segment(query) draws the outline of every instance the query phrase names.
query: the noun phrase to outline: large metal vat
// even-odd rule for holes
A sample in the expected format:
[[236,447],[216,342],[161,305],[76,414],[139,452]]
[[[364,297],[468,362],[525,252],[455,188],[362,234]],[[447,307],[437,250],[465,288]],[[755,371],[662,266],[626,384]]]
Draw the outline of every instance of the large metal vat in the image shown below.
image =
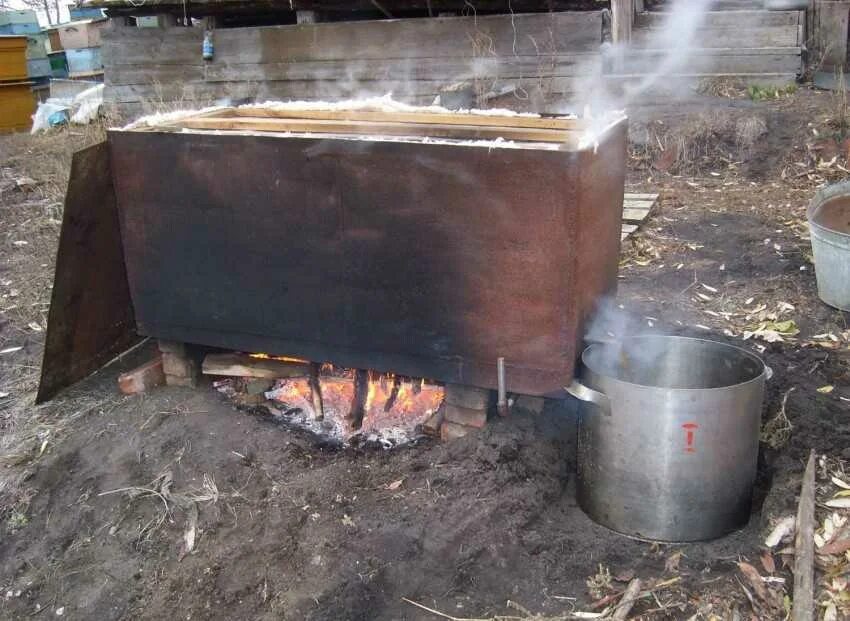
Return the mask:
[[[576,120],[570,143],[476,141],[484,128],[471,128],[470,139],[460,140],[197,130],[197,124],[230,127],[245,119],[204,117],[191,126],[109,131],[109,164],[98,187],[89,183],[84,193],[114,200],[136,329],[140,335],[237,350],[290,356],[453,383],[495,388],[497,358],[504,358],[509,392],[564,398],[563,386],[573,375],[586,320],[598,299],[616,289],[626,154],[626,120],[615,122],[592,141],[583,140],[582,123]],[[68,278],[93,270],[99,259],[89,251],[59,260]],[[79,297],[54,301],[58,326],[76,326],[57,314],[86,315]],[[85,216],[87,205],[66,205],[66,218]],[[41,392],[44,398],[57,388],[55,381]],[[48,366],[45,377],[62,377]]]
[[581,379],[570,386],[570,393],[586,402],[580,418],[578,444],[578,498],[580,506],[594,520],[618,532],[644,539],[677,542],[703,540],[721,536],[748,523],[756,471],[764,381],[771,373],[759,358],[745,350],[716,342],[672,336],[645,336],[626,339],[619,343],[594,343],[582,355]]

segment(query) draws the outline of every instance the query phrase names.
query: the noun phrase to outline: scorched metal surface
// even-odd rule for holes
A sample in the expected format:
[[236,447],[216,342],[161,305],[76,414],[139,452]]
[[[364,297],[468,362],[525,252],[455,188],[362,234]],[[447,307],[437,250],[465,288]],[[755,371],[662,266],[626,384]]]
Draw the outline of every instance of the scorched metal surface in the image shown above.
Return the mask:
[[111,131],[109,139],[129,283],[139,334],[253,352],[264,352],[490,388],[496,385],[496,358],[506,357],[508,390],[525,394],[559,396],[571,377],[581,341],[582,325],[599,296],[615,290],[624,184],[626,122],[609,130],[597,147],[578,151],[479,147],[470,145],[258,134],[150,131]]

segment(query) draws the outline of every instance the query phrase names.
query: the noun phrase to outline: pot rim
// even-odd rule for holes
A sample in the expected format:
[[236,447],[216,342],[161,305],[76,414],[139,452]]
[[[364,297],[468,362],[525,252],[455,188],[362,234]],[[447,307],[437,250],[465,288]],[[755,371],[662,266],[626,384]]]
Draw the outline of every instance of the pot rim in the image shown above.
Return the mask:
[[713,346],[719,346],[735,350],[761,365],[762,369],[760,373],[751,379],[743,382],[710,388],[669,388],[627,381],[592,368],[587,362],[586,357],[591,350],[598,347],[610,346],[612,343],[593,343],[584,349],[581,356],[581,360],[583,368],[604,379],[626,387],[642,389],[661,390],[666,392],[681,393],[700,392],[726,390],[746,386],[759,381],[764,381],[768,376],[768,367],[762,358],[744,348],[719,341],[694,337],[670,335],[654,335],[649,334],[626,337],[616,342],[624,342],[645,339],[653,339],[671,341],[686,341],[709,344]]
[[810,227],[839,237],[846,240],[850,240],[850,233],[837,230],[826,226],[816,220],[822,207],[834,199],[850,197],[850,181],[842,181],[825,186],[818,190],[809,205],[806,211],[807,220]]

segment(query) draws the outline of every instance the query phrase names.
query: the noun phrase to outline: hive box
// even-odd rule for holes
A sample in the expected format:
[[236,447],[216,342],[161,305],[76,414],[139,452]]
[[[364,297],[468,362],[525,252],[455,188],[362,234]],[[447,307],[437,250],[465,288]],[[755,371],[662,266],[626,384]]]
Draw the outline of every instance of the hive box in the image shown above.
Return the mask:
[[68,65],[65,52],[63,51],[56,52],[50,52],[49,57],[51,76],[53,78],[67,78],[69,74]]
[[0,35],[13,35],[32,34],[39,33],[40,29],[36,14],[33,10],[22,10],[20,11],[8,11],[0,12]]
[[72,49],[66,48],[65,53],[68,69],[70,75],[85,75],[97,72],[102,71],[103,67],[100,47],[94,47],[92,48]]
[[0,36],[0,81],[6,81],[25,80],[27,77],[27,66],[26,61],[27,39],[25,36]]
[[[101,42],[101,30],[107,22],[106,20],[84,20],[60,25],[56,27],[61,48],[55,49],[52,51],[58,51],[58,49],[69,49],[88,48],[100,46]],[[53,46],[54,39],[51,36],[51,46]]]
[[46,59],[48,52],[47,48],[48,36],[46,33],[39,33],[37,34],[29,35],[27,38],[27,48],[26,55],[28,60]]
[[32,83],[27,81],[0,84],[0,132],[6,132],[18,130],[28,130],[31,125],[31,116],[34,112],[35,106],[35,99],[31,90]]

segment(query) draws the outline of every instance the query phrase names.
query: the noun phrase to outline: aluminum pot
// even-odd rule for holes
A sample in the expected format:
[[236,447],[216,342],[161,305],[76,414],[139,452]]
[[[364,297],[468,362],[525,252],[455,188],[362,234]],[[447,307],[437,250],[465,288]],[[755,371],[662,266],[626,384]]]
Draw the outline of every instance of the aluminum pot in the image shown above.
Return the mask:
[[613,343],[594,343],[583,352],[580,377],[566,390],[585,403],[579,420],[577,490],[579,505],[593,520],[620,533],[644,539],[674,542],[696,541],[719,537],[748,524],[756,472],[764,383],[773,373],[758,357],[742,349],[717,342],[673,336],[640,336]]

